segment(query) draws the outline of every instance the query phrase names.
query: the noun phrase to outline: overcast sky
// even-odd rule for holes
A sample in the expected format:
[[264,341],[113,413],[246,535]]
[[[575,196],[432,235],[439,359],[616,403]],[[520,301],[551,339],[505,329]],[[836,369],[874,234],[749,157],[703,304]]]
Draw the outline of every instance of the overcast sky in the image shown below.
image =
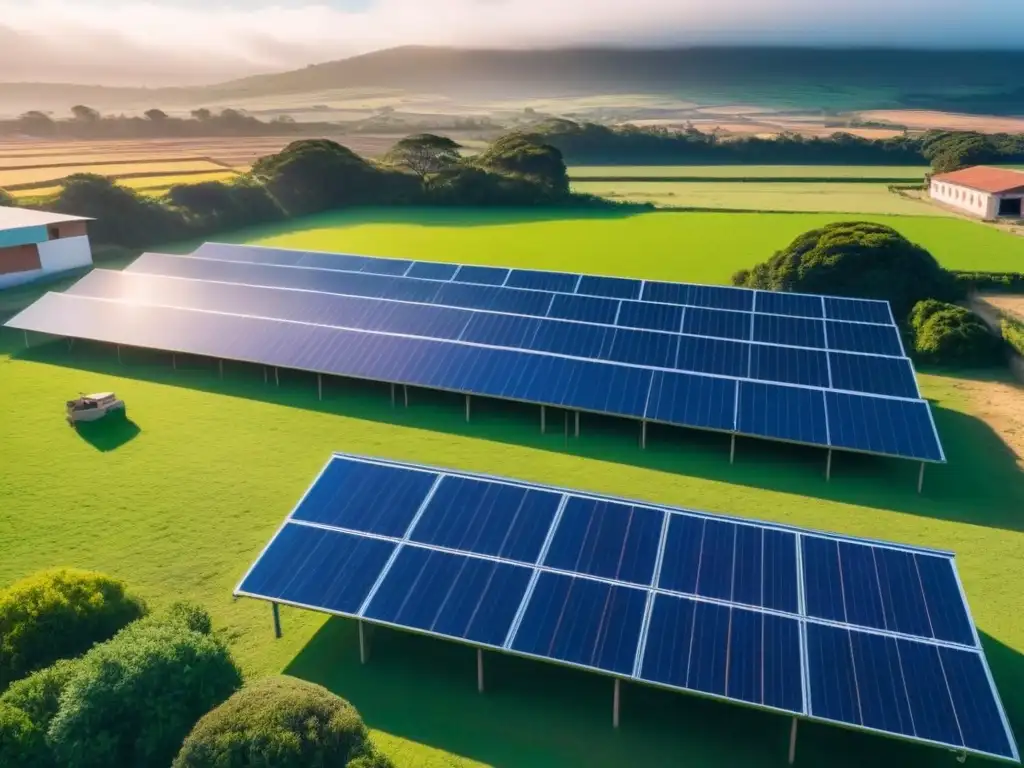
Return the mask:
[[677,0],[319,0],[282,0],[276,3],[265,0],[0,0],[0,80],[155,85],[211,82],[249,73],[287,69],[396,45],[429,44],[487,47],[599,43],[649,45],[734,43],[850,45],[898,45],[949,48],[1024,48],[1024,3],[1020,0]]

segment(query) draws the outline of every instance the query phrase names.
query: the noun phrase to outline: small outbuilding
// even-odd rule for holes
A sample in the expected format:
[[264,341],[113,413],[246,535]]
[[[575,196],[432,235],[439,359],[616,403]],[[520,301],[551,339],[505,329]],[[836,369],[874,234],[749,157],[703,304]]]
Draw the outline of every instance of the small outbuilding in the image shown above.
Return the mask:
[[977,218],[988,220],[1024,218],[1024,171],[984,166],[976,166],[957,171],[933,176],[930,183],[930,196],[935,201]]
[[90,218],[0,205],[0,289],[33,281],[51,275],[92,265],[92,255],[87,228]]

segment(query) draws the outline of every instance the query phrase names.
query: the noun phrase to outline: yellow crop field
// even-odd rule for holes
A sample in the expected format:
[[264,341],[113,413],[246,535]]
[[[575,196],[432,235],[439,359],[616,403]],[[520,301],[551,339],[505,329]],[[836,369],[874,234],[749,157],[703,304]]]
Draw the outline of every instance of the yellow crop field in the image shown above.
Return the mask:
[[[223,169],[216,172],[204,172],[181,174],[157,174],[118,180],[118,184],[131,188],[150,196],[164,195],[171,186],[181,184],[191,184],[208,181],[229,181],[238,177],[241,172]],[[53,195],[61,191],[61,185],[57,184],[48,186],[9,191],[9,193],[18,200],[25,200]]]
[[210,161],[199,161],[175,162],[158,161],[125,164],[117,163],[85,164],[78,166],[20,168],[9,170],[0,170],[0,187],[28,184],[61,178],[77,173],[91,173],[110,176],[117,176],[129,174],[141,174],[180,173],[223,170],[223,167]]

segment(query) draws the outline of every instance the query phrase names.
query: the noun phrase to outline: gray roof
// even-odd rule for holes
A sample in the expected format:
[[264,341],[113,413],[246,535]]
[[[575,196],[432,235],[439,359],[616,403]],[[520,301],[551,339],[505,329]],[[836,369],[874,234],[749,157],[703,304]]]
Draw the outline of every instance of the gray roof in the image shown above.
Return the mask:
[[84,217],[23,208],[0,206],[0,231],[28,227],[43,226],[67,222],[93,220],[88,217]]

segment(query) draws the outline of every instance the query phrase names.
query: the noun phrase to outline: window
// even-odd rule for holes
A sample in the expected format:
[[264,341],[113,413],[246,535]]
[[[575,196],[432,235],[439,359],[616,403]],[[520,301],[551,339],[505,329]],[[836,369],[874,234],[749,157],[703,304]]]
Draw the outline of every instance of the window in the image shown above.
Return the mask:
[[55,225],[51,225],[47,227],[48,237],[51,240],[60,238],[60,230],[59,226]]

